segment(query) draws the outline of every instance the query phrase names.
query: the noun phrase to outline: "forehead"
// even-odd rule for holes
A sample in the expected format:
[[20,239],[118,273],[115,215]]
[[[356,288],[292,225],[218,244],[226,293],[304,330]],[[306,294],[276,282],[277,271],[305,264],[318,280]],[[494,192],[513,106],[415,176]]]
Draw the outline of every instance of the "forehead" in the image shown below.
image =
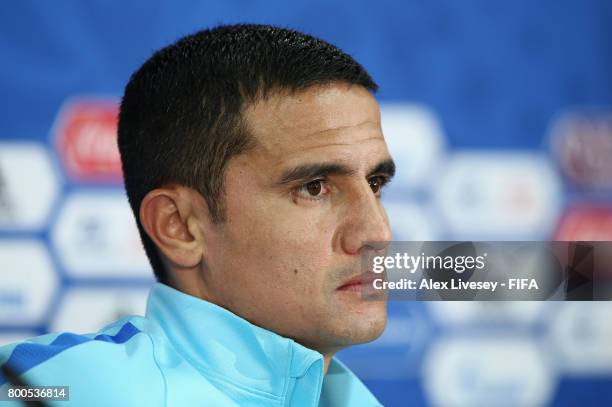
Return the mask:
[[258,143],[254,153],[268,156],[268,159],[287,161],[299,156],[348,151],[347,147],[367,149],[386,149],[380,125],[380,111],[375,98],[364,87],[338,83],[330,85],[313,87],[294,93],[278,93],[248,107],[244,113],[250,131]]

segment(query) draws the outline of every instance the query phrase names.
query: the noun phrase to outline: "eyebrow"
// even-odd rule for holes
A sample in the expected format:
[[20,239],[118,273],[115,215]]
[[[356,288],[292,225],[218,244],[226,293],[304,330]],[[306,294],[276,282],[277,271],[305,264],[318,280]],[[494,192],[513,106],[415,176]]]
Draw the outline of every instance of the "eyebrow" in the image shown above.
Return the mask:
[[394,176],[396,171],[396,167],[394,161],[390,158],[380,162],[373,170],[368,173],[368,177],[375,175],[386,175],[390,180]]
[[[291,168],[284,172],[277,184],[286,184],[298,181],[302,181],[328,177],[334,175],[349,176],[353,175],[357,172],[343,164],[331,163],[314,163],[310,164],[306,164]],[[385,175],[389,178],[393,177],[395,173],[395,165],[392,159],[387,159],[378,163],[372,170],[368,172],[368,177],[376,174]]]

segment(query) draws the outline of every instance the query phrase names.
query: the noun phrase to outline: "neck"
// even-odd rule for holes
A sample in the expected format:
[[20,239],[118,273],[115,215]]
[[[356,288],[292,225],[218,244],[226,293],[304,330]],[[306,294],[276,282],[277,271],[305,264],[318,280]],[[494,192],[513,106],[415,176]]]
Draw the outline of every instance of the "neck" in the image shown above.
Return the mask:
[[329,367],[329,365],[334,354],[332,353],[328,353],[323,355],[324,357],[324,375],[326,375]]
[[[173,288],[195,297],[200,298],[207,301],[211,301],[211,298],[207,294],[206,286],[203,281],[199,273],[187,273],[183,272],[181,274],[183,278],[173,280],[169,283]],[[331,351],[329,352],[321,352],[324,359],[324,375],[327,374],[329,365],[336,351]],[[307,344],[301,343],[308,348],[314,348]]]

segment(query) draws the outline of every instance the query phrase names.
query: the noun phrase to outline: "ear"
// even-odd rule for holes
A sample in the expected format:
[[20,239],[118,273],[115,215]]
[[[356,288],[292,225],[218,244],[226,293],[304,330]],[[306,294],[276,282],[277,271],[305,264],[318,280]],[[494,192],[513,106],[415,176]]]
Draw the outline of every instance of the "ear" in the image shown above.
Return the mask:
[[203,259],[205,248],[204,235],[202,231],[196,208],[196,192],[186,187],[170,185],[150,191],[141,202],[139,214],[141,224],[149,236],[172,267],[181,269],[197,267]]

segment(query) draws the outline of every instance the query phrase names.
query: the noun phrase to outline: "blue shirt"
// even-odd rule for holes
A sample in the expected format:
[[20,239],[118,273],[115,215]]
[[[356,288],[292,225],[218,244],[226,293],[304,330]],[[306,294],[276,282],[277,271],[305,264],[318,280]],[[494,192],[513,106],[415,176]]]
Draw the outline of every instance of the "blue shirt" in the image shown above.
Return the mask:
[[[69,386],[70,402],[56,402],[60,406],[263,406],[377,406],[381,405],[353,373],[333,357],[328,370],[324,376],[322,355],[289,339],[254,325],[225,309],[162,284],[155,284],[149,296],[146,315],[125,317],[108,326],[97,334],[83,335],[68,333],[46,335],[16,344],[0,347],[0,364],[7,363],[28,385],[49,386]],[[0,374],[0,390],[6,391],[7,379]]]

